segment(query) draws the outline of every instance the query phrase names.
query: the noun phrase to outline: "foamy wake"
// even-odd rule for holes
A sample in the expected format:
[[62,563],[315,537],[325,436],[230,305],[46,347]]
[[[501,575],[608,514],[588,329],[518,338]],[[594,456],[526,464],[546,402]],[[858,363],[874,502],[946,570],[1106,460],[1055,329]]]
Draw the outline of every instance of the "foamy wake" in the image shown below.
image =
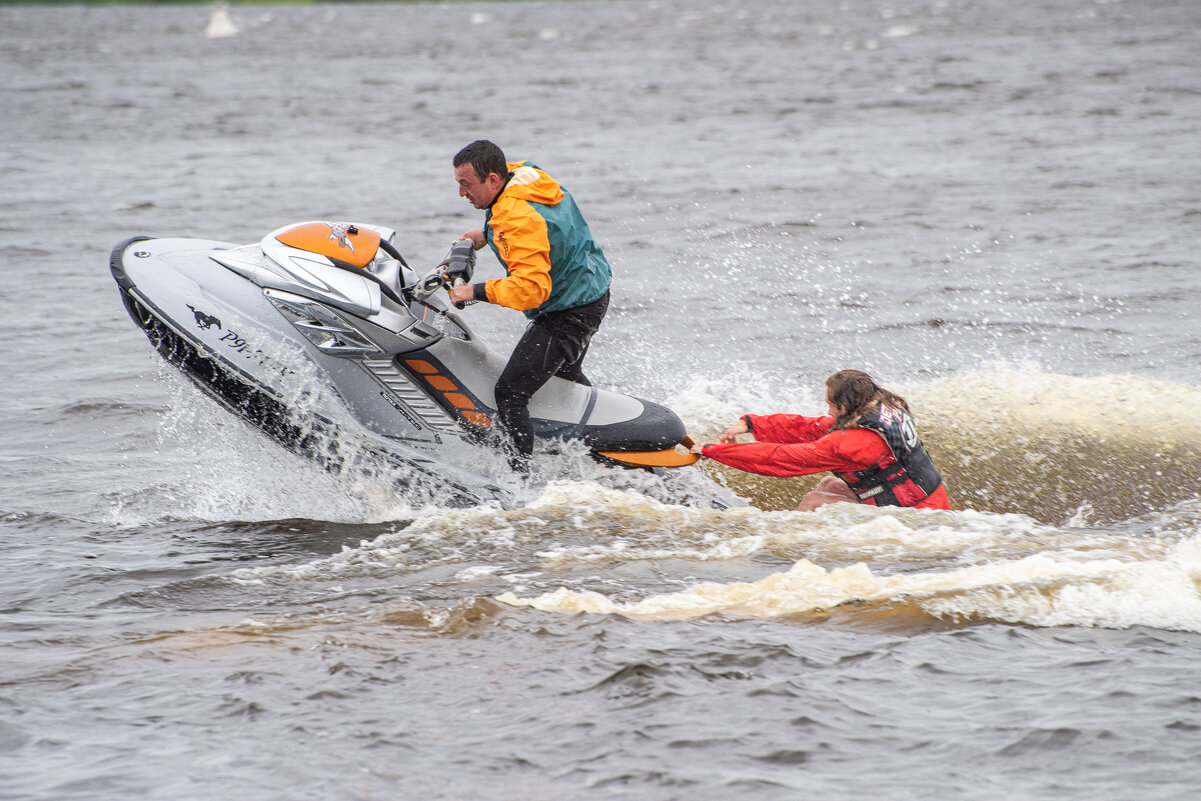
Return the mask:
[[618,603],[599,593],[574,591],[564,588],[532,598],[520,598],[510,591],[496,597],[503,603],[562,613],[618,614],[641,620],[679,620],[714,615],[767,618],[810,614],[855,601],[874,606],[916,606],[929,615],[946,620],[989,620],[1043,626],[1075,625],[1120,628],[1142,625],[1165,629],[1201,632],[1201,535],[1168,546],[1157,556],[1092,558],[1089,551],[1032,554],[1022,558],[918,574],[878,575],[863,563],[827,570],[803,558],[787,571],[773,574],[755,582],[705,583],[682,592],[654,595],[631,603]]

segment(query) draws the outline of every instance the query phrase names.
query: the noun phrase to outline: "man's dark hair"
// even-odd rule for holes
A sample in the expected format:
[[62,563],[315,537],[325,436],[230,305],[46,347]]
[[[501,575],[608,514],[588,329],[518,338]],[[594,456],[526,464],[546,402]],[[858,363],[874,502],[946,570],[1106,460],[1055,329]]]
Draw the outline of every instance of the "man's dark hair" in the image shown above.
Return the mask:
[[504,181],[508,179],[509,173],[505,156],[502,150],[493,142],[486,140],[477,140],[462,148],[455,156],[453,160],[453,166],[457,168],[465,164],[471,164],[477,177],[481,182],[486,180],[489,174],[495,173]]

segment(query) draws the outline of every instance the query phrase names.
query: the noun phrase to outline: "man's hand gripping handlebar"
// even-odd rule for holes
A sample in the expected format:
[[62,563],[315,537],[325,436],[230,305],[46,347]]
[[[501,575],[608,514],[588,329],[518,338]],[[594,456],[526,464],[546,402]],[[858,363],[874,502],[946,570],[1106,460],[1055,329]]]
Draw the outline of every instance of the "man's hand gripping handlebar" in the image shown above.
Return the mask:
[[[448,292],[454,287],[469,284],[473,276],[475,264],[475,254],[472,242],[468,240],[459,240],[452,246],[444,259],[420,282],[421,297],[427,297],[439,288],[446,288]],[[476,301],[462,301],[453,303],[458,310]]]

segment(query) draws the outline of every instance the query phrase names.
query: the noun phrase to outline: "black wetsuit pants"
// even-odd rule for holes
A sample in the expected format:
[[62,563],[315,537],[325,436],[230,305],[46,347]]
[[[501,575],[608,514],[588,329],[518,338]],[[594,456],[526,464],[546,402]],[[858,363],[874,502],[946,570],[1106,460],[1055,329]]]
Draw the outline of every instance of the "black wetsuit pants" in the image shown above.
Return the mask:
[[592,386],[582,371],[582,364],[592,337],[599,327],[608,308],[609,294],[607,290],[598,300],[572,309],[546,313],[530,322],[514,349],[495,386],[495,394],[502,435],[506,438],[510,464],[517,472],[528,473],[534,442],[534,433],[528,407],[530,397],[554,375],[587,386]]

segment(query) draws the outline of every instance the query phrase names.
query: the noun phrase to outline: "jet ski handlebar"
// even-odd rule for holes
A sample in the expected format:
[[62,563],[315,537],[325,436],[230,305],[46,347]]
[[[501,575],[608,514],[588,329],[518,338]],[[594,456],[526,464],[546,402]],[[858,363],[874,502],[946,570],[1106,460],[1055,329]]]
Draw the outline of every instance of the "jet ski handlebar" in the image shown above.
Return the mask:
[[[418,300],[423,300],[439,289],[470,283],[474,273],[475,261],[475,252],[471,240],[460,240],[452,245],[446,256],[433,270],[417,283],[413,295]],[[468,303],[454,303],[457,309],[463,309]]]

